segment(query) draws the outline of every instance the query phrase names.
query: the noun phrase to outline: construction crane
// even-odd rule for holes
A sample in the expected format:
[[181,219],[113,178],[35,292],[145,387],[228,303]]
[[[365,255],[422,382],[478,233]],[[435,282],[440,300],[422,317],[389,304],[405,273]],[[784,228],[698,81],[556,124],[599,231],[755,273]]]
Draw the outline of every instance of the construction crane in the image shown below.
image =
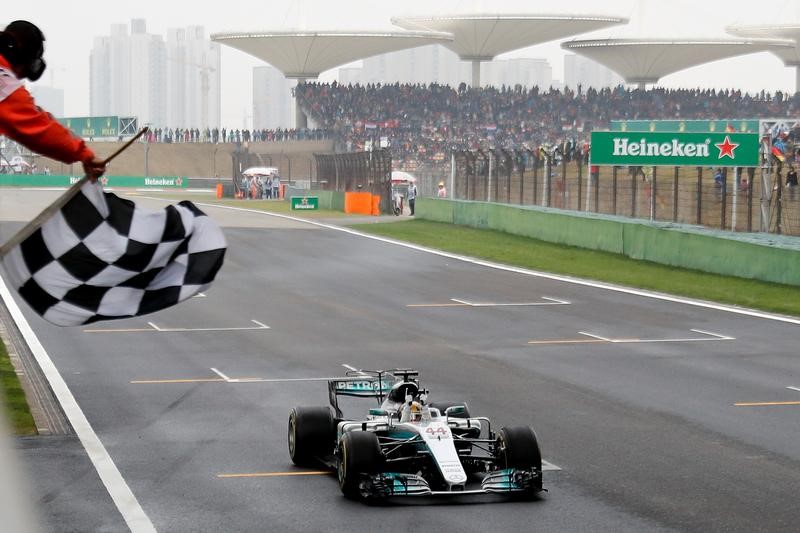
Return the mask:
[[209,78],[211,73],[216,72],[216,68],[209,66],[200,64],[176,58],[169,57],[168,60],[184,65],[197,68],[199,71],[201,87],[201,127],[204,128],[209,126],[208,117],[208,105],[210,85]]

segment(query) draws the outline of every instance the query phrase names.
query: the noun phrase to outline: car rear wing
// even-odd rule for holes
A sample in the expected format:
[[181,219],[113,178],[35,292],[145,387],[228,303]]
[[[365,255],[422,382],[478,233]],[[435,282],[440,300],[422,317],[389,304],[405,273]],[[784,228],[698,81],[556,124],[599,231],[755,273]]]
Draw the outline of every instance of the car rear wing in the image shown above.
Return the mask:
[[394,381],[393,376],[390,372],[385,372],[381,371],[374,373],[359,372],[357,375],[349,375],[345,377],[332,379],[328,381],[328,387],[330,403],[335,411],[337,418],[342,418],[343,414],[338,405],[338,396],[345,396],[363,398],[375,398],[380,404],[388,392],[390,391]]

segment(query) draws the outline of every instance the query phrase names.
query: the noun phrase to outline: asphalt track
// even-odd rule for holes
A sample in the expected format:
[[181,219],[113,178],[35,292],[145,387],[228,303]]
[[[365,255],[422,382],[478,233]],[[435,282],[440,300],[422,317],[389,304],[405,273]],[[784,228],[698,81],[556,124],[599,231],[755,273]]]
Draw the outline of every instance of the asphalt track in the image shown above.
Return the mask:
[[[341,231],[267,215],[211,208],[206,211],[225,224],[230,251],[221,275],[206,295],[150,317],[65,329],[48,325],[21,303],[24,314],[150,522],[159,531],[375,531],[385,529],[431,531],[798,531],[800,519],[796,498],[800,484],[800,366],[797,359],[798,323],[673,301],[479,265]],[[416,367],[433,399],[467,401],[473,413],[490,417],[496,426],[530,424],[537,430],[545,460],[561,469],[544,472],[548,493],[535,502],[459,501],[444,504],[367,506],[343,499],[333,476],[302,472],[290,464],[286,447],[287,413],[293,405],[325,405],[325,382],[296,380],[341,375],[344,364],[357,368]],[[18,448],[27,468],[47,531],[125,531],[127,525],[76,436],[19,439]],[[21,192],[1,191],[0,211],[18,203]],[[45,201],[46,193],[25,193],[26,206]],[[21,224],[5,220],[0,227],[3,239]]]

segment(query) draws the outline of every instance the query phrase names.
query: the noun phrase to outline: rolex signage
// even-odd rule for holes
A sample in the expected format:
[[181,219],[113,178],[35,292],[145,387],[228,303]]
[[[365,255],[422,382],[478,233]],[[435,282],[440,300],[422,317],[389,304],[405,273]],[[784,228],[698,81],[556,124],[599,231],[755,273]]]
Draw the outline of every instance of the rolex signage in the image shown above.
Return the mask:
[[670,133],[648,132],[616,132],[593,132],[591,136],[591,146],[590,159],[592,165],[641,166],[666,166],[753,167],[759,165],[759,134],[739,133]]

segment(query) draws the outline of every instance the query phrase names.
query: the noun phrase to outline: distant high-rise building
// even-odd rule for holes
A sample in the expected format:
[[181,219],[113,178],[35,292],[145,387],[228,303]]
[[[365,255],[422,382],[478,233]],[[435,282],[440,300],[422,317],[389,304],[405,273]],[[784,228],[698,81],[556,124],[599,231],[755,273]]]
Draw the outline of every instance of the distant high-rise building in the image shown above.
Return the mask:
[[90,57],[90,115],[95,116],[135,116],[141,125],[150,124],[157,127],[201,128],[218,126],[220,121],[220,46],[207,40],[203,27],[191,26],[185,29],[169,29],[167,43],[162,36],[147,33],[145,19],[132,19],[129,34],[126,24],[112,24],[110,35],[95,38]]
[[434,83],[456,86],[461,82],[469,79],[469,66],[465,63],[460,61],[455,53],[441,45],[430,45],[379,55],[364,59],[360,82],[364,84],[373,83]]
[[482,79],[486,80],[483,85],[492,85],[499,88],[503,86],[512,87],[518,85],[529,88],[536,86],[546,91],[553,85],[552,68],[548,61],[542,58],[515,58],[504,60],[496,60],[482,64]]
[[358,84],[362,84],[362,77],[363,69],[356,67],[348,67],[344,68],[338,68],[338,83],[345,86],[350,85]]
[[167,123],[171,126],[195,128],[219,127],[221,114],[220,93],[220,46],[206,38],[203,26],[190,26],[184,29],[168,29],[166,46],[167,54]]
[[60,118],[64,116],[64,90],[48,86],[36,85],[35,84],[30,87],[30,92],[34,99],[37,105],[41,107],[54,116]]
[[564,62],[565,86],[576,89],[579,83],[584,90],[590,87],[598,89],[606,87],[615,87],[625,82],[618,74],[604,66],[586,57],[574,54],[566,54]]
[[93,48],[90,55],[90,115],[95,116],[113,115],[122,116],[136,116],[141,124],[151,123],[161,125],[166,123],[166,50],[162,36],[146,33],[146,22],[142,19],[133,19],[130,24],[131,34],[123,23],[112,25],[110,36],[95,37]]
[[271,66],[253,67],[253,129],[266,129],[289,128],[293,127],[293,118],[294,100],[290,92],[295,83],[286,79],[279,70]]

